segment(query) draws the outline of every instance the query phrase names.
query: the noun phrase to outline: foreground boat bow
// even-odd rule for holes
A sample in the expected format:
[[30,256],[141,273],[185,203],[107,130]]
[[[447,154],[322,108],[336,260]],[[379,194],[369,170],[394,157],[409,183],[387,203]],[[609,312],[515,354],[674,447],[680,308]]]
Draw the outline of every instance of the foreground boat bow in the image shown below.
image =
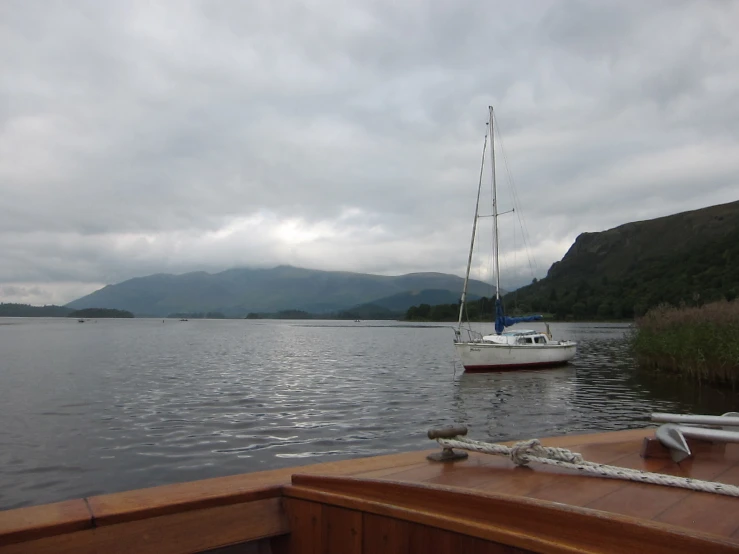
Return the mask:
[[[197,481],[0,512],[0,550],[3,554],[62,553],[212,554],[298,554],[320,552],[349,554],[534,552],[543,553],[661,553],[688,552],[720,554],[739,551],[738,498],[588,475],[532,462],[527,468],[516,467],[510,458],[471,452],[466,460],[435,462],[425,457],[439,449],[327,463]],[[588,460],[673,475],[739,484],[739,444],[693,442],[691,463],[677,465],[654,437],[654,428],[542,439],[541,446],[575,450]],[[643,457],[638,454],[648,441],[658,457]]]

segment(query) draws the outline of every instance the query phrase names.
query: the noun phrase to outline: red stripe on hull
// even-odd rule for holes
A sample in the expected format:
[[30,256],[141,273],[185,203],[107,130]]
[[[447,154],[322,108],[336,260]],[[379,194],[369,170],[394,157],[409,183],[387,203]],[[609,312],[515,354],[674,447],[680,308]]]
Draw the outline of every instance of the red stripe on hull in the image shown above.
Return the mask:
[[502,371],[509,371],[518,370],[551,368],[566,365],[570,362],[568,361],[559,361],[555,362],[541,362],[525,364],[486,365],[464,366],[466,372]]

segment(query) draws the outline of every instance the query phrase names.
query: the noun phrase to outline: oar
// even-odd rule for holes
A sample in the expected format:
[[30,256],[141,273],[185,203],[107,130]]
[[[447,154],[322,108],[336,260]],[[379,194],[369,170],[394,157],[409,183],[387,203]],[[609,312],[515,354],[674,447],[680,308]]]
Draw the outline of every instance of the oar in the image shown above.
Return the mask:
[[690,425],[706,425],[715,426],[723,428],[735,427],[739,426],[739,412],[728,412],[720,416],[702,415],[689,415],[665,413],[655,413],[651,414],[651,420],[658,423],[670,423]]

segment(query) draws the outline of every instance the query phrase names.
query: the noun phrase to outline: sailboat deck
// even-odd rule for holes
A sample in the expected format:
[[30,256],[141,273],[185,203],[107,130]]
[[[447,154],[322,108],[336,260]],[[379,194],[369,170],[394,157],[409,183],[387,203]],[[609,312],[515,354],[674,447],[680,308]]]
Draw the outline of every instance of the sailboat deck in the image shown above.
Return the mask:
[[[170,485],[0,512],[0,550],[11,553],[71,551],[96,551],[108,544],[117,546],[119,552],[136,543],[136,551],[147,551],[138,540],[170,540],[183,547],[166,551],[203,551],[218,544],[232,544],[247,538],[289,536],[293,528],[281,502],[300,492],[300,479],[293,478],[294,474],[360,478],[371,491],[374,481],[423,486],[425,491],[436,487],[538,501],[560,507],[593,510],[608,518],[625,516],[668,525],[725,541],[739,548],[739,506],[738,498],[661,486],[595,477],[549,466],[516,467],[508,458],[470,452],[469,459],[452,462],[431,462],[425,456],[437,449],[319,464]],[[705,443],[693,449],[696,456],[677,465],[668,458],[641,458],[640,452],[644,438],[653,436],[654,429],[633,430],[542,439],[543,445],[564,447],[581,453],[586,460],[619,466],[739,485],[739,444],[722,445]],[[453,515],[458,507],[450,506],[449,513]]]

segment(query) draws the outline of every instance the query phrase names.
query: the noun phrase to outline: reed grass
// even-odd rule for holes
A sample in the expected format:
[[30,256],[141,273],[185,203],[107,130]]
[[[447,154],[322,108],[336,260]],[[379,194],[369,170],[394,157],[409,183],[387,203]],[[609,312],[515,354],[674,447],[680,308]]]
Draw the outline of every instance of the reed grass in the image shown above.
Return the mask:
[[649,311],[642,317],[637,319],[632,337],[632,346],[640,366],[644,368],[674,373],[696,381],[735,387],[739,384],[739,299],[732,301],[719,301],[695,307],[661,305]]

